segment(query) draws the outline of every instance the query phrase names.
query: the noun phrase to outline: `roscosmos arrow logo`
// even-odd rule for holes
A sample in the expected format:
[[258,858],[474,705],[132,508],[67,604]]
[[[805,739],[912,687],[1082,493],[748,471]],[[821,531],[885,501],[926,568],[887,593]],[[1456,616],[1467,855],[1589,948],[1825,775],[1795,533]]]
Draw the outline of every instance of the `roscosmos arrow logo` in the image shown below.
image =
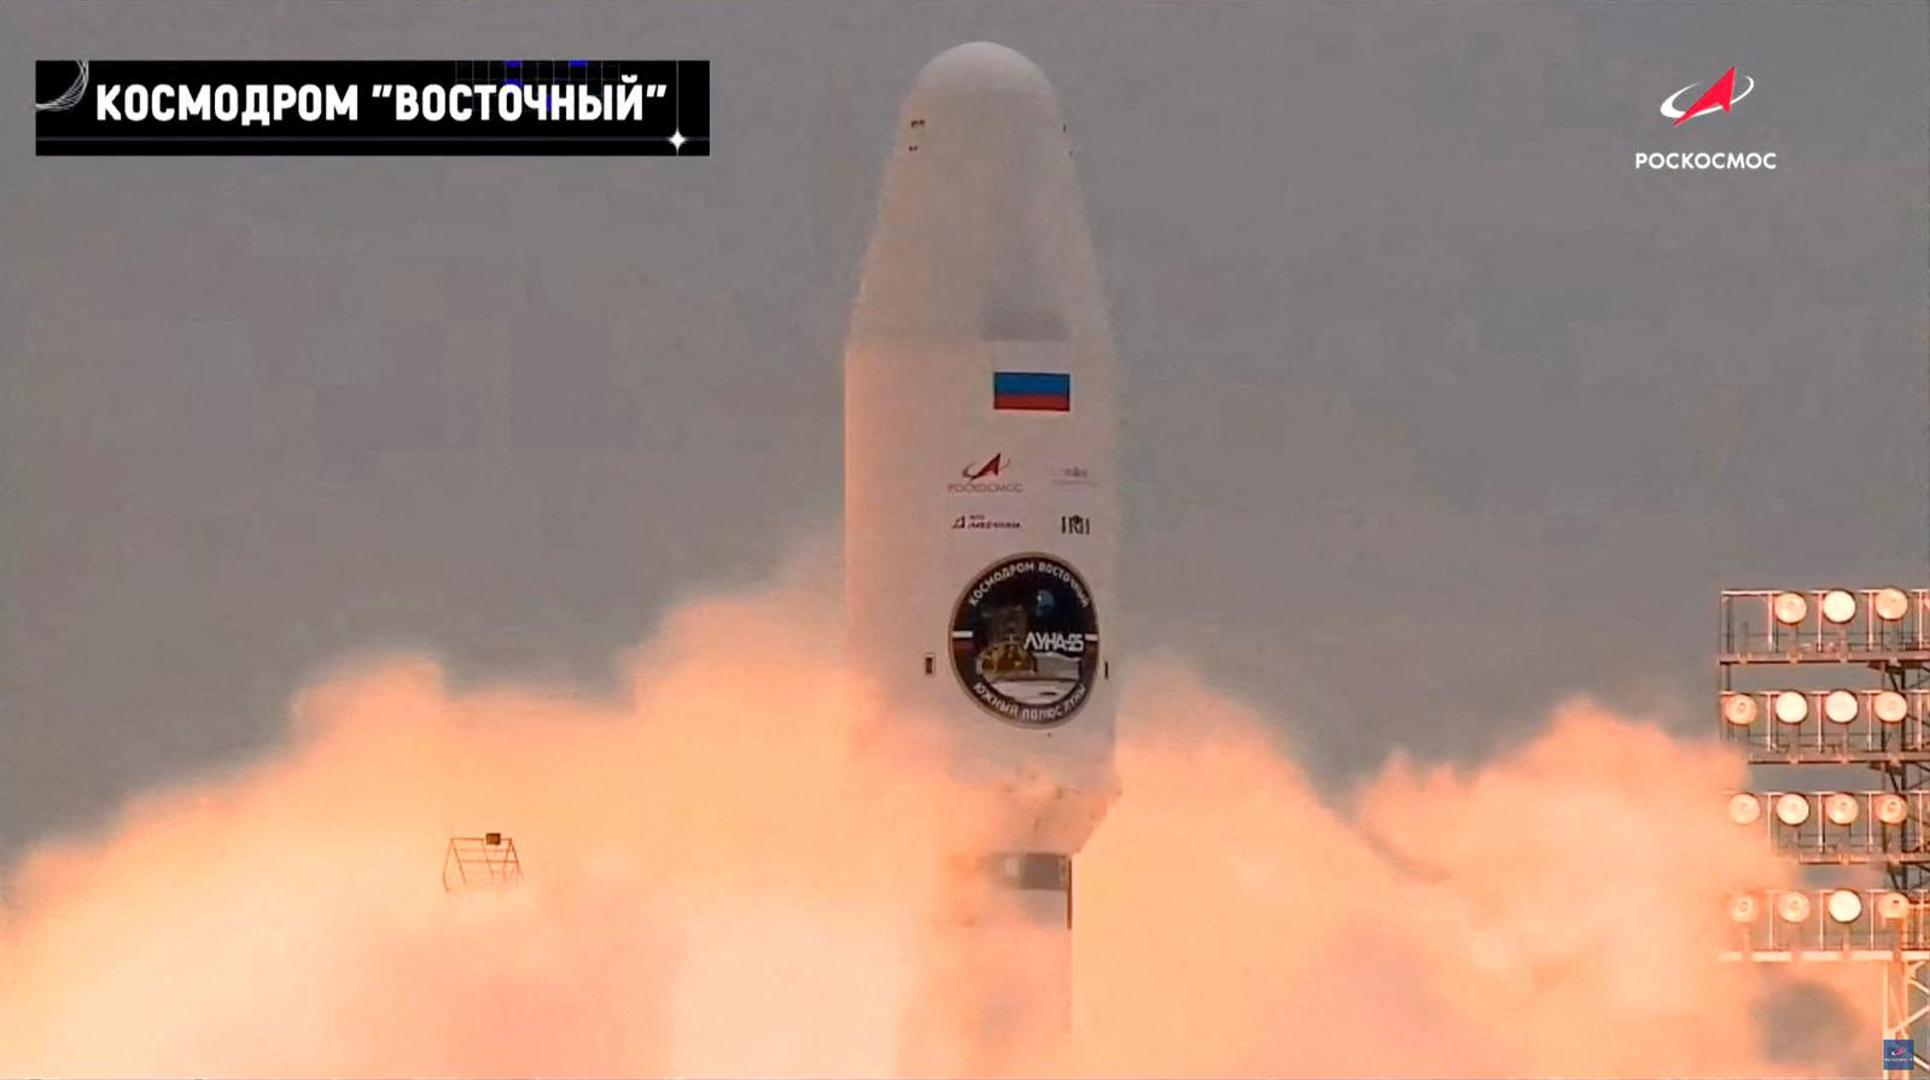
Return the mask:
[[953,494],[972,493],[1022,493],[1024,489],[1020,481],[1004,479],[1001,474],[1009,470],[1012,462],[1001,450],[982,463],[968,462],[961,471],[962,481],[953,481],[947,485],[947,490]]
[[1744,76],[1745,85],[1739,94],[1736,90],[1737,70],[1733,66],[1712,84],[1686,109],[1680,107],[1679,102],[1700,83],[1692,83],[1681,88],[1664,100],[1660,108],[1661,115],[1674,121],[1672,126],[1679,126],[1691,119],[1716,111],[1730,112],[1735,103],[1747,97],[1754,89],[1755,81],[1752,77]]
[[990,477],[997,477],[1005,463],[1003,452],[994,455],[982,465],[974,465],[968,464],[962,471],[963,477],[968,481],[975,481]]
[[[1686,149],[1678,143],[1675,148],[1664,150],[1636,150],[1634,157],[1636,171],[1679,172],[1770,172],[1778,169],[1778,151],[1775,147]],[[1661,104],[1659,112],[1677,128],[1689,120],[1717,111],[1728,112],[1753,92],[1756,80],[1742,75],[1739,88],[1737,67],[1732,66],[1711,84],[1691,83],[1668,95]],[[1742,128],[1721,124],[1710,130],[1712,136],[1722,133],[1742,134],[1754,125],[1744,124]]]

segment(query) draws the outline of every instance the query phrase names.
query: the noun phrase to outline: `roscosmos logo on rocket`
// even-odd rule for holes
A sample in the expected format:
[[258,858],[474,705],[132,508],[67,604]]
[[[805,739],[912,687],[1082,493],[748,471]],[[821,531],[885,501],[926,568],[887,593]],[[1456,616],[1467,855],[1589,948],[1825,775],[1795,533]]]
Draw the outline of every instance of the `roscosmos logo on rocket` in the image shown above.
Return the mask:
[[1690,120],[1717,111],[1730,112],[1736,102],[1741,101],[1754,91],[1755,81],[1751,76],[1742,76],[1745,84],[1739,93],[1736,88],[1738,75],[1736,67],[1732,66],[1684,109],[1679,103],[1701,83],[1691,83],[1677,90],[1662,102],[1660,109],[1661,115],[1672,120],[1672,126],[1679,126]]
[[1022,493],[1024,487],[1020,481],[1004,479],[1001,474],[1010,469],[1012,460],[1001,451],[982,461],[975,459],[959,471],[963,480],[950,482],[947,487],[948,492],[955,494],[970,493],[1000,493],[1013,494]]
[[1053,727],[1070,719],[1088,699],[1099,664],[1099,630],[1090,590],[1080,575],[1065,562],[1044,554],[1020,554],[998,561],[974,578],[955,606],[950,631],[954,669],[967,693],[982,707],[1009,723],[1031,728]]
[[989,475],[996,477],[1000,472],[1004,463],[1004,456],[1002,452],[995,454],[981,465],[968,465],[962,470],[962,474],[967,481],[977,481]]

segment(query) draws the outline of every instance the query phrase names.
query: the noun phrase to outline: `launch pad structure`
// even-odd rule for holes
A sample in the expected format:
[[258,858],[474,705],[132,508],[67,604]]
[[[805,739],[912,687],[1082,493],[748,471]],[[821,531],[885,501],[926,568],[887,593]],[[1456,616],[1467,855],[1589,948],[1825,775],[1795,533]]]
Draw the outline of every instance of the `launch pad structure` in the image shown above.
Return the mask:
[[[1881,1017],[1885,1077],[1905,1077],[1930,1070],[1929,1052],[1930,964],[1930,589],[1728,590],[1721,594],[1722,639],[1719,657],[1719,725],[1724,740],[1743,749],[1754,788],[1760,777],[1792,777],[1730,797],[1729,816],[1738,826],[1763,829],[1774,850],[1793,859],[1807,877],[1834,877],[1836,884],[1740,895],[1731,899],[1734,940],[1723,959],[1759,963],[1861,962],[1884,965]],[[1888,1040],[1915,1039],[1908,1068],[1889,1056]],[[1843,790],[1840,783],[1861,769],[1878,774],[1868,790]]]
[[524,876],[514,840],[498,832],[491,832],[480,836],[451,837],[446,848],[442,872],[442,881],[445,892],[456,892],[480,887],[508,885],[520,882]]

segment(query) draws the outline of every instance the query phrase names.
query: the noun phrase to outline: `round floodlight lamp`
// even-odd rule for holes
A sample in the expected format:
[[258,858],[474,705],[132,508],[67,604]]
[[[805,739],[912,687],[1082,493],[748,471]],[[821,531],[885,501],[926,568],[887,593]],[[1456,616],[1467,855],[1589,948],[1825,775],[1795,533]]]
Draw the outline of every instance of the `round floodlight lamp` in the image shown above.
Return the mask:
[[1787,626],[1792,626],[1801,623],[1808,614],[1808,601],[1802,594],[1794,592],[1784,592],[1775,596],[1772,605],[1774,618],[1777,622]]
[[1778,720],[1786,724],[1800,724],[1809,716],[1809,705],[1807,697],[1800,691],[1785,691],[1777,694],[1774,699],[1774,710]]
[[1802,825],[1809,819],[1811,811],[1809,799],[1804,795],[1797,793],[1785,793],[1777,798],[1775,806],[1776,818],[1786,825],[1793,827]]
[[1760,912],[1758,899],[1754,895],[1746,894],[1740,894],[1731,898],[1730,907],[1730,918],[1737,923],[1750,923],[1756,920]]
[[1909,915],[1910,902],[1907,896],[1901,892],[1887,891],[1881,893],[1875,898],[1874,905],[1876,915],[1881,919],[1887,921],[1900,921]]
[[1878,590],[1873,598],[1872,608],[1879,620],[1893,622],[1903,619],[1908,612],[1909,606],[1909,597],[1903,590],[1891,586]]
[[1837,724],[1848,724],[1856,719],[1859,709],[1858,697],[1850,691],[1838,689],[1830,692],[1824,697],[1823,710],[1826,719]]
[[1863,905],[1861,896],[1853,890],[1845,889],[1831,891],[1826,902],[1826,910],[1831,920],[1843,924],[1854,922],[1862,915]]
[[1759,706],[1755,698],[1747,694],[1736,693],[1725,695],[1722,705],[1723,716],[1730,725],[1746,728],[1754,723],[1759,713]]
[[1849,826],[1857,820],[1860,810],[1859,802],[1854,796],[1844,793],[1833,793],[1823,797],[1824,816],[1833,824],[1839,826]]
[[1826,593],[1822,599],[1821,612],[1824,619],[1832,624],[1841,624],[1849,622],[1855,617],[1857,605],[1854,595],[1846,590],[1836,589]]
[[1903,796],[1893,793],[1878,794],[1873,801],[1873,812],[1878,821],[1885,825],[1892,826],[1902,825],[1908,819],[1908,803]]
[[1751,793],[1739,793],[1731,797],[1729,804],[1729,813],[1732,820],[1739,825],[1750,825],[1760,819],[1762,811],[1761,800]]
[[1876,694],[1872,703],[1872,712],[1879,721],[1888,724],[1899,724],[1908,717],[1908,703],[1903,694],[1892,690],[1885,690]]
[[1776,904],[1777,915],[1784,921],[1790,923],[1801,923],[1809,918],[1812,908],[1811,900],[1806,894],[1798,892],[1789,892],[1781,895]]

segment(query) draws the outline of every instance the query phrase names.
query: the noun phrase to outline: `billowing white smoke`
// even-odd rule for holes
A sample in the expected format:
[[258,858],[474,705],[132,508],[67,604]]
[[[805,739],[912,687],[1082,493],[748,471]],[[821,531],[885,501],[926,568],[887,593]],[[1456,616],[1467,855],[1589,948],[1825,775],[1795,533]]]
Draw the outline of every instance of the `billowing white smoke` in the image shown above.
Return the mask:
[[[0,918],[0,1075],[887,1075],[899,1066],[903,1034],[965,1000],[923,990],[921,930],[937,897],[932,837],[970,831],[980,803],[894,750],[875,701],[837,665],[835,576],[814,560],[765,590],[683,604],[628,662],[628,694],[606,702],[535,687],[451,688],[432,659],[398,655],[326,677],[297,697],[286,749],[227,776],[182,783],[133,802],[102,835],[43,845],[8,874]],[[1341,807],[1322,802],[1267,720],[1168,662],[1129,682],[1120,756],[1125,795],[1077,865],[1076,1030],[1056,1057],[1020,1065],[1028,1072],[1131,1075],[1754,1074],[1817,1072],[1814,1060],[1767,1060],[1754,973],[1718,964],[1729,890],[1780,881],[1779,866],[1724,825],[1716,796],[1738,776],[1731,756],[1577,702],[1560,707],[1543,735],[1499,760],[1461,772],[1392,761]],[[528,876],[519,888],[450,897],[438,878],[445,839],[490,829],[515,838]]]

